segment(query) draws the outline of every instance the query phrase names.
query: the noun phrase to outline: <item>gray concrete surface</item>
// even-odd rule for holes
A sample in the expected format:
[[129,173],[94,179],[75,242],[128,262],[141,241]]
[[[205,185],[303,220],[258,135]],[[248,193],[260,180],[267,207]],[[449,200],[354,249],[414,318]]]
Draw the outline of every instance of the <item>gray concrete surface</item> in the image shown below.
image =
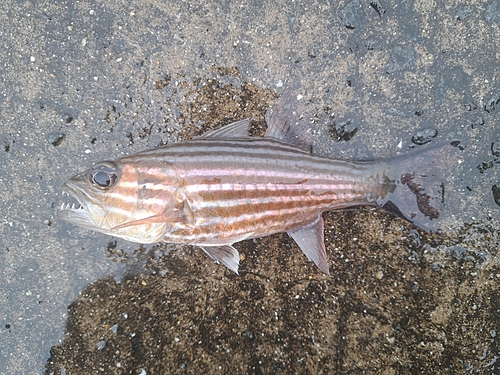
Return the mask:
[[[499,83],[500,1],[291,1],[205,2],[170,1],[106,2],[102,1],[52,2],[7,1],[0,5],[0,216],[0,374],[171,373],[494,373],[497,369],[500,308],[497,301],[499,281],[500,139],[499,122],[500,88]],[[341,157],[385,157],[409,151],[413,137],[438,135],[431,140],[460,139],[465,148],[449,166],[446,189],[448,208],[445,234],[427,234],[383,212],[364,209],[325,214],[325,232],[333,277],[322,276],[284,235],[239,244],[245,257],[239,277],[214,264],[198,250],[174,246],[141,247],[64,224],[55,218],[63,181],[94,162],[189,138],[217,125],[248,117],[261,121],[271,101],[292,88],[301,92],[307,119],[334,135],[353,135],[349,141],[338,141],[335,148]]]

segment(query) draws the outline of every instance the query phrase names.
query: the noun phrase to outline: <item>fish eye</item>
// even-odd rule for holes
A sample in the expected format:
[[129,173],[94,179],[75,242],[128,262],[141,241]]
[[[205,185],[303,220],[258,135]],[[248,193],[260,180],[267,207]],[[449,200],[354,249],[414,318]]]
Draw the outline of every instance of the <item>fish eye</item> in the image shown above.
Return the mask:
[[92,167],[89,174],[89,178],[92,184],[96,187],[103,190],[111,188],[117,182],[118,178],[118,174],[117,169],[113,164],[109,163],[110,164],[98,164]]

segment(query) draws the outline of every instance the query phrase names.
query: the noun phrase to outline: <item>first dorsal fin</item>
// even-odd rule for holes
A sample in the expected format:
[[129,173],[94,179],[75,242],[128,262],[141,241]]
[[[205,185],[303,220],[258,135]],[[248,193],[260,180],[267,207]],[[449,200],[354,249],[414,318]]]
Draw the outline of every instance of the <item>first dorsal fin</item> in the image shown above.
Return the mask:
[[249,137],[248,130],[250,124],[252,120],[251,118],[247,118],[224,126],[213,129],[205,133],[198,137],[198,139],[203,138],[242,138]]
[[322,216],[320,214],[317,219],[308,226],[296,231],[288,232],[288,235],[291,236],[308,258],[316,264],[321,271],[330,276],[324,240],[324,224]]

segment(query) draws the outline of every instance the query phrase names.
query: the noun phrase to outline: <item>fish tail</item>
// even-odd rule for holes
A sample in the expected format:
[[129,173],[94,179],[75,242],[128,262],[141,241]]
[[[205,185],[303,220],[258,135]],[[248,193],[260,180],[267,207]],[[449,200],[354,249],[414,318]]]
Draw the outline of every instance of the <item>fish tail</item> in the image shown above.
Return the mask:
[[406,219],[423,229],[436,232],[440,229],[441,222],[444,216],[445,203],[445,182],[443,177],[446,171],[455,155],[459,141],[443,141],[419,150],[402,155],[386,159],[387,167],[385,174],[391,180],[396,182],[394,190],[376,202],[386,210],[395,215]]

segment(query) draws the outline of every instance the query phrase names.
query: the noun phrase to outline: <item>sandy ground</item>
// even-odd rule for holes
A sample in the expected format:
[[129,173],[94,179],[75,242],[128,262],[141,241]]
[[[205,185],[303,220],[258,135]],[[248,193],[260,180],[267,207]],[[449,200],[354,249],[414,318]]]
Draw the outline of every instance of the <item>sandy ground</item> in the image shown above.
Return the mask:
[[[0,374],[67,374],[71,373],[148,374],[181,373],[233,374],[490,373],[497,371],[500,308],[497,297],[500,278],[499,241],[500,202],[499,57],[500,1],[267,1],[256,2],[218,2],[150,1],[8,2],[0,5],[0,208]],[[380,210],[360,209],[325,214],[325,234],[332,277],[323,276],[285,234],[237,244],[243,258],[239,276],[212,262],[199,249],[169,245],[139,246],[59,222],[54,214],[61,203],[61,185],[69,176],[89,167],[92,163],[192,137],[212,127],[248,117],[262,121],[272,101],[292,91],[301,93],[305,119],[332,136],[316,141],[318,147],[331,148],[341,157],[382,158],[407,152],[416,142],[460,139],[464,148],[449,164],[445,186],[447,209],[444,234],[429,234]]]

